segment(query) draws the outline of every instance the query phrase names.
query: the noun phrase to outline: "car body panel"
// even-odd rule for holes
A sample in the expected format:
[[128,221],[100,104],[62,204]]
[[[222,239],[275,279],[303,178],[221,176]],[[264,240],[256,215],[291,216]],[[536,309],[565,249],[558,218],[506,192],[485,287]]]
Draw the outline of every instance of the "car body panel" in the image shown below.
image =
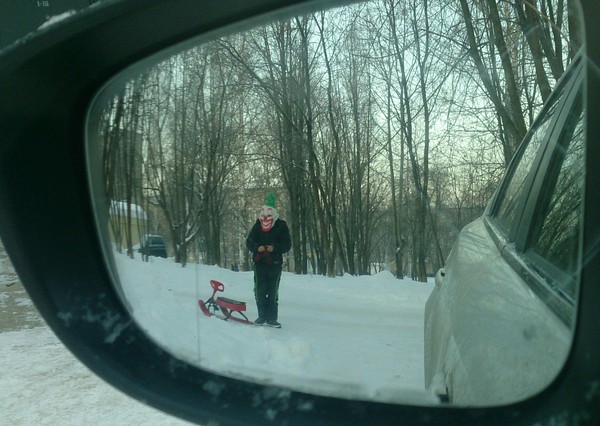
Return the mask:
[[504,260],[482,217],[463,228],[448,258],[444,279],[437,283],[425,307],[425,362],[426,386],[433,391],[436,384],[438,393],[441,377],[450,391],[450,402],[461,405],[495,405],[513,402],[538,392],[547,386],[558,373],[568,354],[572,330],[559,320]]

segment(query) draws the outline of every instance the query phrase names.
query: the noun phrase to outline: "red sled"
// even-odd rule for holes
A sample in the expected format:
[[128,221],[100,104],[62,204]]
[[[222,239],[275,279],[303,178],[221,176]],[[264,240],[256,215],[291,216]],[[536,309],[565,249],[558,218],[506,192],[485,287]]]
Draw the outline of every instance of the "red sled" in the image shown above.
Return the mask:
[[[230,320],[250,325],[256,325],[252,322],[251,322],[243,312],[246,310],[246,304],[247,303],[224,297],[217,297],[215,300],[215,293],[224,291],[224,284],[215,280],[211,280],[210,283],[213,289],[212,295],[205,303],[202,299],[198,300],[198,305],[205,316],[215,316],[226,321]],[[234,314],[243,316],[241,317],[232,315]]]

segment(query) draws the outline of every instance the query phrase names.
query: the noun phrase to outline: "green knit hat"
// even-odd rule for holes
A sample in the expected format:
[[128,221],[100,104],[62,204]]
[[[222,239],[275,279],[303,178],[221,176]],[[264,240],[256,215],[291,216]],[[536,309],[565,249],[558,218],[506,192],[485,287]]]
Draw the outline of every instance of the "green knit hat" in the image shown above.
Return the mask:
[[276,203],[277,199],[276,194],[272,193],[268,193],[270,194],[267,194],[264,205],[268,207],[276,208]]

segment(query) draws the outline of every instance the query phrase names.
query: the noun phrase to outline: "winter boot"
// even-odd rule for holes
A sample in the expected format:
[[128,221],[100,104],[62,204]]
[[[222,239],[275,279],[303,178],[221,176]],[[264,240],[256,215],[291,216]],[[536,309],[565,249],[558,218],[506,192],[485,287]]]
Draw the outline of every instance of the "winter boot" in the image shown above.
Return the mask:
[[281,328],[281,324],[275,320],[269,320],[268,322],[267,320],[267,325],[271,327],[277,328]]

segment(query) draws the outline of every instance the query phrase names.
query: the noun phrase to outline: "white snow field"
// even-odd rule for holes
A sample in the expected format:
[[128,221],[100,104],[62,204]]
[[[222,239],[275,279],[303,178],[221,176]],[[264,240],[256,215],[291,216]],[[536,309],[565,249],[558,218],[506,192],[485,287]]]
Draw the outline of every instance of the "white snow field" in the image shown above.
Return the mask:
[[[149,263],[116,254],[116,262],[125,296],[136,319],[157,342],[180,358],[221,374],[321,394],[349,398],[424,404],[435,404],[437,399],[424,391],[423,366],[423,326],[424,304],[434,284],[395,279],[388,271],[371,276],[327,278],[320,276],[284,273],[281,280],[279,321],[284,325],[281,329],[245,325],[204,316],[196,304],[198,299],[207,299],[211,294],[210,279],[220,280],[225,286],[223,296],[246,302],[249,320],[256,319],[252,272],[235,272],[214,266],[192,265],[182,268],[170,259],[151,258]],[[182,425],[187,423],[143,404],[113,388],[92,373],[67,350],[45,325],[39,327],[34,321],[21,330],[0,332],[0,425],[82,425],[128,425],[133,423],[159,425]]]
[[283,325],[281,329],[241,324],[203,315],[197,304],[198,299],[207,300],[212,295],[211,279],[222,282],[226,289],[218,295],[246,302],[248,318],[252,321],[258,316],[253,294],[253,273],[232,271],[214,266],[192,265],[183,268],[169,259],[152,258],[147,262],[116,254],[115,258],[124,294],[138,323],[163,347],[178,357],[210,370],[233,377],[242,377],[262,383],[278,385],[312,393],[348,398],[395,402],[436,403],[436,398],[424,392],[424,305],[435,284],[396,279],[389,271],[370,276],[347,276],[332,278],[313,275],[296,275],[284,272],[281,279],[279,301],[279,321]]

